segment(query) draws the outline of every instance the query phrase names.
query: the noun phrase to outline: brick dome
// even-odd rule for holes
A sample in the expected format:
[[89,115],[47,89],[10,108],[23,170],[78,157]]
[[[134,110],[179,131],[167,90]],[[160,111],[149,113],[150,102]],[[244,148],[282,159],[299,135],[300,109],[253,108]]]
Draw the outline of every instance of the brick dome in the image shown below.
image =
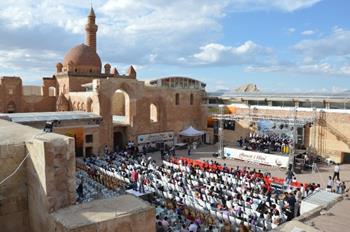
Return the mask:
[[[67,54],[66,54],[64,58],[63,65],[65,68],[65,70],[77,72],[87,72],[100,73],[101,71],[101,61],[99,56],[94,49],[84,44],[81,44],[69,50]],[[73,69],[71,70],[68,69]]]

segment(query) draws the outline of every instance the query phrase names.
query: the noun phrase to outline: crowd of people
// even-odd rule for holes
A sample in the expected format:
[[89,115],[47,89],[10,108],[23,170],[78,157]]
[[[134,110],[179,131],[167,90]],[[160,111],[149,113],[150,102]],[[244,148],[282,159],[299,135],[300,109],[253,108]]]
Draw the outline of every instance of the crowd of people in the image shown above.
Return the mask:
[[[131,188],[140,192],[154,192],[158,197],[165,200],[165,206],[174,210],[179,215],[186,217],[179,230],[175,231],[202,231],[216,225],[230,225],[230,230],[265,231],[275,228],[280,224],[299,215],[299,211],[301,200],[308,195],[319,189],[319,185],[313,184],[308,185],[288,183],[283,183],[277,187],[272,185],[274,178],[268,173],[263,173],[259,170],[241,167],[233,168],[222,166],[213,161],[202,162],[183,158],[179,159],[173,158],[168,161],[163,161],[162,165],[157,165],[155,161],[141,153],[139,154],[132,152],[128,151],[110,154],[102,157],[91,157],[83,159],[86,166],[94,170],[124,181],[129,184]],[[164,215],[161,219],[158,214],[157,225],[157,231],[173,231],[164,220],[168,222]]]
[[340,168],[339,164],[335,164],[334,169],[333,176],[329,176],[327,183],[327,191],[334,192],[340,194],[346,193],[345,192],[346,190],[346,186],[345,182],[340,180]]
[[287,136],[271,135],[266,134],[262,135],[256,134],[250,134],[249,136],[245,137],[246,138],[240,137],[241,138],[237,140],[237,145],[243,149],[247,150],[258,151],[268,153],[275,152],[279,152],[287,154],[292,150],[293,140]]
[[92,176],[88,173],[84,171],[80,170],[77,170],[76,175],[76,184],[77,188],[76,191],[77,193],[76,198],[76,202],[79,203],[84,203],[89,202],[95,199],[108,198],[118,196],[122,194],[124,190],[120,189],[114,189],[112,190],[108,188],[104,185],[94,180]]

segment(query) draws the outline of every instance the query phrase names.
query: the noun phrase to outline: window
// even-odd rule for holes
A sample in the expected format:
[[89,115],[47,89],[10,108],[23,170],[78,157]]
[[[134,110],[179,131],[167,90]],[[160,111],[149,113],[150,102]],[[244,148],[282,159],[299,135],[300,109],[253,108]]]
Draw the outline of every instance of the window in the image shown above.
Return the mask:
[[175,104],[178,105],[180,104],[180,97],[178,93],[176,93],[175,98]]
[[8,89],[8,94],[11,95],[13,95],[13,89],[11,88]]
[[92,143],[93,141],[93,135],[91,134],[87,135],[85,137],[85,142],[88,143]]
[[194,98],[192,93],[191,92],[190,99],[190,105],[193,105]]
[[157,122],[158,122],[158,115],[157,108],[155,104],[150,104],[150,121],[154,123]]

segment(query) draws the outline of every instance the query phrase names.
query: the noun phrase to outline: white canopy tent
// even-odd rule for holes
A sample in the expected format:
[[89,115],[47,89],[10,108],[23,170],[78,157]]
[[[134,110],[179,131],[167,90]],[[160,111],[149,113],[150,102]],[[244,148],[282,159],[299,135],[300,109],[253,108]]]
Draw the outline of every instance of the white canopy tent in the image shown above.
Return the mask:
[[179,131],[179,135],[183,136],[192,137],[196,137],[201,136],[206,133],[202,131],[200,131],[196,129],[191,126],[187,128],[180,132]]

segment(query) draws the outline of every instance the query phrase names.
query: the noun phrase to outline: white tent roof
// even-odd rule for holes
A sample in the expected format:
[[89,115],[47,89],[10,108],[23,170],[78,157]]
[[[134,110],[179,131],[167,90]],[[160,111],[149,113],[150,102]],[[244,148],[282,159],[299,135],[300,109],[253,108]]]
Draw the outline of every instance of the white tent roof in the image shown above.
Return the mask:
[[190,137],[200,136],[204,134],[204,132],[202,131],[197,130],[191,126],[189,127],[188,128],[183,130],[184,131],[179,132],[180,135]]

